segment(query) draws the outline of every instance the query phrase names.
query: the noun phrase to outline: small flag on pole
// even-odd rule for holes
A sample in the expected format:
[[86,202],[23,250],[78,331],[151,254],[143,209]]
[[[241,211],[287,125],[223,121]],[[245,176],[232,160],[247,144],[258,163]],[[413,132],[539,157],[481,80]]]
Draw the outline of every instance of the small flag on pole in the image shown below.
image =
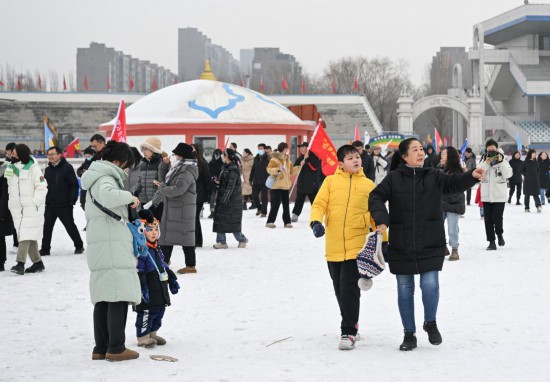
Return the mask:
[[359,126],[357,123],[355,126],[354,141],[359,141],[360,139]]
[[337,168],[338,164],[338,159],[336,154],[336,150],[333,144],[322,125],[322,119],[319,119],[318,124],[312,136],[308,149],[317,155],[317,157],[321,160],[322,166],[322,171],[325,176],[333,175]]
[[111,136],[109,140],[114,140],[118,142],[126,142],[126,127],[125,106],[124,99],[122,99],[119,105],[117,115],[115,119]]
[[463,146],[462,144],[460,151],[461,149],[461,157],[464,162],[465,158],[465,154],[468,142],[468,141],[467,137],[464,141]]

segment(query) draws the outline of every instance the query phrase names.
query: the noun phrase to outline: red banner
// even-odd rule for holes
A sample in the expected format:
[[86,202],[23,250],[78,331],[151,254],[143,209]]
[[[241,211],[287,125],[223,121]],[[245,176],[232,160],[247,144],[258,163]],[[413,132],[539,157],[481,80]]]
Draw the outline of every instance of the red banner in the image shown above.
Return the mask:
[[80,153],[80,151],[79,138],[77,137],[70,143],[65,147],[65,154],[64,156],[69,158],[73,158],[75,157],[75,153]]
[[114,140],[118,142],[126,142],[126,127],[125,106],[124,99],[122,99],[120,103],[110,139],[110,140]]
[[331,140],[322,125],[322,121],[321,118],[314,132],[310,143],[308,149],[317,155],[320,159],[322,163],[322,171],[325,176],[333,175],[337,168],[338,164],[337,152]]

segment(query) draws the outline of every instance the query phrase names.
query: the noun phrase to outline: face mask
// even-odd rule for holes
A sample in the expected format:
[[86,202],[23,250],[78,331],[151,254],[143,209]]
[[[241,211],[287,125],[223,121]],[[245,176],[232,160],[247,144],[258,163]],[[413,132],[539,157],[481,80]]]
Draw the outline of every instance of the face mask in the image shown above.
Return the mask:
[[179,162],[179,161],[176,156],[171,156],[170,161],[171,165],[174,166]]
[[85,158],[87,161],[91,161],[93,157],[87,157]]
[[19,158],[13,157],[11,159],[11,163],[15,164],[16,163],[20,162]]
[[214,158],[215,160],[219,160],[220,158],[220,154],[214,154]]
[[262,156],[264,154],[264,150],[258,150],[258,155]]

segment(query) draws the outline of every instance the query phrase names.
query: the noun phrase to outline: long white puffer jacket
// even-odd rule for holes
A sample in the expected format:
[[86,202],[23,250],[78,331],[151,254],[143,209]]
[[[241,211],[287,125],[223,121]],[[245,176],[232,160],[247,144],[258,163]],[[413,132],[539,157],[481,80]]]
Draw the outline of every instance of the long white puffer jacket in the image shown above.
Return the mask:
[[13,218],[19,241],[25,241],[27,240],[38,241],[42,239],[43,233],[45,202],[47,191],[47,183],[35,158],[31,156],[31,160],[25,165],[20,162],[8,165],[4,175],[7,180],[9,197],[8,206]]

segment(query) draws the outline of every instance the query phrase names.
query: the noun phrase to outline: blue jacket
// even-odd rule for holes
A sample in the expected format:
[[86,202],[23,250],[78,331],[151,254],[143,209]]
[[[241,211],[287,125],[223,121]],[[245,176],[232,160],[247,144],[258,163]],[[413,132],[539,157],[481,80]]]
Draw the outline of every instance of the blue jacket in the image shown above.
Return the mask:
[[[151,308],[165,307],[171,305],[168,289],[168,281],[161,281],[159,277],[159,272],[166,272],[173,275],[173,273],[164,261],[164,257],[159,245],[157,248],[152,248],[148,246],[149,256],[138,258],[137,270],[141,285],[146,284],[149,292],[149,302],[146,303],[142,300],[140,304],[136,306],[136,311],[140,311],[147,310]],[[153,258],[158,270],[153,262]]]

